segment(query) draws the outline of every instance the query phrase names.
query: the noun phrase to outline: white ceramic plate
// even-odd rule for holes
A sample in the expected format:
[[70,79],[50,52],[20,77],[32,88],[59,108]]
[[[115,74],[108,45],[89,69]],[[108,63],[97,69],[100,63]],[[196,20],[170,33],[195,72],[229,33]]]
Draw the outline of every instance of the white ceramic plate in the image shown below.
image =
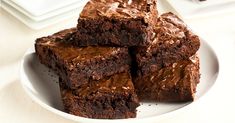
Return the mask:
[[83,7],[85,4],[85,2],[83,6],[76,8],[64,13],[60,14],[56,16],[54,16],[45,20],[39,21],[35,21],[30,18],[27,16],[18,11],[13,7],[9,5],[3,1],[2,2],[2,8],[8,12],[19,20],[26,25],[31,28],[37,30],[41,29],[46,27],[57,23],[64,20],[68,19],[72,17],[79,17],[80,12],[81,12]]
[[206,17],[206,16],[222,14],[228,12],[235,12],[235,0],[208,0],[201,2],[195,2],[200,0],[166,0],[176,11],[182,17],[186,19],[196,18],[201,17]]
[[[14,9],[18,11],[22,14],[26,16],[30,19],[34,21],[43,21],[43,20],[57,16],[66,12],[68,12],[77,8],[83,8],[83,6],[89,1],[87,0],[74,0],[70,1],[67,3],[62,7],[60,2],[66,2],[66,0],[60,0],[56,2],[54,4],[50,3],[54,1],[49,0],[51,1],[46,2],[47,1],[42,2],[43,4],[39,6],[42,8],[37,8],[37,11],[41,12],[45,12],[44,13],[39,15],[37,14],[33,14],[35,10],[24,10],[27,8],[22,8],[26,6],[21,5],[21,6],[14,2],[15,1],[7,0],[3,0],[4,4],[8,4],[8,6],[10,6],[14,8]],[[24,1],[25,4],[28,4],[31,5],[27,2],[31,2],[29,1]],[[35,4],[34,4],[30,7],[33,8]],[[55,6],[56,5],[60,5],[61,7],[60,9],[59,6]],[[54,9],[53,10],[51,6],[54,6]],[[49,5],[47,5],[48,2],[51,4]],[[31,11],[32,11],[32,13],[28,13]],[[35,2],[36,1],[31,1],[33,2]],[[49,10],[46,9],[50,8],[49,9]],[[46,10],[48,11],[45,11]]]
[[70,5],[75,4],[79,2],[88,1],[86,0],[26,0],[2,0],[6,2],[8,1],[13,4],[21,8],[21,11],[23,11],[29,15],[34,16],[41,16],[45,14],[53,11],[59,9],[63,8]]
[[201,46],[199,52],[201,72],[201,81],[197,88],[196,99],[194,102],[182,103],[155,103],[157,102],[151,103],[141,102],[141,106],[138,107],[137,116],[136,118],[116,120],[112,120],[92,119],[71,115],[67,113],[63,112],[62,103],[60,99],[60,95],[58,83],[58,77],[53,72],[43,65],[39,63],[39,61],[36,56],[33,48],[28,50],[23,59],[21,65],[21,82],[23,87],[29,96],[36,102],[46,109],[55,113],[61,116],[75,121],[84,122],[98,122],[102,123],[107,122],[129,122],[127,123],[134,122],[151,122],[156,121],[162,117],[167,116],[171,114],[176,113],[194,103],[205,94],[212,87],[216,80],[217,76],[219,72],[219,65],[217,57],[212,48],[204,41],[202,41]]

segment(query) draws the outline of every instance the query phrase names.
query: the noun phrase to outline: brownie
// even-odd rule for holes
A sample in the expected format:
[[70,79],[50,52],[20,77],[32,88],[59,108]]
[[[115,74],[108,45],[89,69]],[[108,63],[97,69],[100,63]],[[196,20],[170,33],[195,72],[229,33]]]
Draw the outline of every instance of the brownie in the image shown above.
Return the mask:
[[193,56],[190,58],[191,59],[178,61],[174,63],[167,67],[165,67],[159,70],[150,72],[149,74],[144,75],[138,74],[137,76],[133,77],[133,83],[134,83],[137,94],[140,100],[156,101],[165,102],[177,102],[190,101],[194,100],[194,95],[196,91],[196,86],[199,82],[200,75],[199,70],[199,60],[197,56]]
[[90,0],[83,9],[78,20],[77,28],[78,32],[74,36],[74,40],[72,40],[73,44],[80,46],[98,45],[115,46],[127,46],[125,47],[134,46],[145,46],[151,42],[151,37],[153,37],[154,33],[153,29],[153,25],[155,25],[157,18],[156,0]]
[[94,46],[82,47],[76,47],[68,43],[67,43],[71,36],[76,29],[75,28],[64,30],[50,36],[37,39],[35,45],[36,53],[41,63],[51,68],[57,72],[64,80],[69,87],[75,88],[90,81],[90,79],[98,80],[106,76],[108,76],[125,71],[129,71],[129,66],[131,59],[128,53],[128,48],[108,47],[98,47]]
[[135,93],[130,74],[127,72],[122,72],[124,73],[115,74],[111,76],[105,77],[100,80],[91,80],[91,82],[82,85],[76,89],[72,89],[68,88],[60,79],[60,84],[62,101],[64,105],[64,110],[69,113],[75,115],[89,118],[106,119],[132,118],[136,117],[136,109],[139,105],[139,102],[136,93]]
[[156,34],[152,43],[149,45],[145,47],[139,47],[135,48],[136,59],[138,66],[143,74],[147,73],[156,69],[160,69],[169,65],[177,61],[187,59],[193,55],[197,52],[200,46],[200,41],[199,37],[192,32],[182,20],[172,13],[166,13],[161,15],[158,19],[158,21],[155,26],[155,30]]

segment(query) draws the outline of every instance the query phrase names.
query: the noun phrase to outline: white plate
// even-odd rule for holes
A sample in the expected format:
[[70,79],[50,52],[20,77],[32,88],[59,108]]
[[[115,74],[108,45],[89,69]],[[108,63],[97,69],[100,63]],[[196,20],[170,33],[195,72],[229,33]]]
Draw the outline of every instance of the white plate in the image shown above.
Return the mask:
[[[45,7],[49,5],[42,5],[40,6],[45,8],[39,8],[42,10],[37,10],[40,12],[44,10],[46,8],[50,8],[50,11],[45,11],[47,12],[36,16],[34,14],[30,13],[23,8],[21,8],[25,6],[20,6],[13,1],[9,0],[3,0],[3,2],[9,6],[13,7],[13,8],[26,16],[30,19],[34,21],[40,21],[56,16],[72,10],[77,8],[81,8],[89,1],[87,0],[81,0],[83,1],[79,0],[71,1],[69,2],[73,2],[69,4],[69,3],[66,4],[67,6],[64,5],[64,6],[60,8],[58,7],[54,7],[54,9],[51,9],[51,7]],[[26,4],[29,1],[25,1]],[[49,1],[47,2],[52,2],[50,1]],[[58,1],[59,2],[62,0]],[[44,4],[46,4],[45,2]],[[53,6],[52,4],[51,6]]]
[[228,12],[235,12],[235,0],[208,0],[201,2],[194,2],[199,0],[166,0],[176,11],[182,17],[186,19],[188,19],[202,17],[213,15],[216,15]]
[[61,116],[75,121],[84,122],[101,122],[99,123],[108,122],[126,122],[130,123],[131,122],[135,123],[140,121],[143,122],[151,122],[156,121],[163,117],[181,111],[178,109],[184,109],[190,105],[194,103],[205,94],[212,87],[216,80],[217,76],[219,72],[219,65],[218,60],[216,55],[210,46],[204,41],[202,41],[201,46],[199,52],[201,72],[201,81],[197,88],[196,99],[194,102],[182,103],[151,103],[141,102],[141,106],[138,107],[137,116],[136,118],[116,120],[112,120],[92,119],[71,115],[62,111],[62,103],[60,99],[60,95],[58,83],[58,78],[53,72],[43,65],[39,63],[39,61],[37,58],[33,49],[29,49],[23,58],[21,65],[21,82],[23,87],[29,96],[36,102],[46,109],[55,113]]
[[76,8],[72,10],[61,14],[57,16],[52,17],[42,21],[34,21],[30,19],[30,18],[18,11],[14,8],[11,6],[10,6],[3,1],[2,2],[2,8],[18,19],[23,23],[29,27],[33,29],[38,30],[46,27],[60,22],[61,21],[68,19],[72,17],[78,17],[79,19],[79,15],[82,10],[82,9],[85,4],[79,8]]
[[70,5],[80,2],[87,1],[85,0],[26,0],[2,0],[5,1],[9,1],[15,5],[16,5],[21,8],[21,10],[28,14],[28,15],[35,16],[41,16],[45,14],[58,9],[63,8]]

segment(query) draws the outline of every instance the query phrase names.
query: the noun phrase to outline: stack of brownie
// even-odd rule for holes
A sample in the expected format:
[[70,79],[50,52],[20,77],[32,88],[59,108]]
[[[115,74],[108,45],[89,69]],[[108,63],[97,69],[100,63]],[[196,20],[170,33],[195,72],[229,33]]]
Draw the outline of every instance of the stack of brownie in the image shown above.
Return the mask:
[[183,21],[179,19],[176,15],[168,12],[158,17],[156,0],[90,0],[82,11],[76,28],[66,29],[47,37],[37,38],[35,45],[36,53],[41,63],[54,70],[59,76],[59,82],[61,90],[61,95],[65,111],[71,114],[91,118],[105,118],[109,119],[122,118],[132,118],[136,117],[136,109],[139,105],[139,100],[170,102],[193,101],[196,90],[196,86],[199,82],[200,75],[199,72],[199,59],[196,53],[200,45],[200,41],[198,37],[190,31]]

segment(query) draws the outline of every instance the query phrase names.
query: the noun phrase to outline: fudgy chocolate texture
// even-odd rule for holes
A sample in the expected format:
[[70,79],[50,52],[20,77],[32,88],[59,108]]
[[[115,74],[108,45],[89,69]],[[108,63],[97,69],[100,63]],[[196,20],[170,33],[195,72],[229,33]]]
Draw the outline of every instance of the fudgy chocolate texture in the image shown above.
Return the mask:
[[65,111],[71,114],[73,114],[79,116],[90,118],[107,119],[129,118],[133,118],[136,117],[136,109],[139,105],[139,103],[136,93],[135,95],[134,87],[132,83],[130,74],[128,72],[124,72],[107,77],[104,77],[103,79],[96,81],[93,80],[87,84],[85,84],[76,89],[70,89],[60,80],[61,95],[64,106]]
[[165,13],[160,16],[155,26],[155,30],[156,34],[152,43],[146,47],[137,47],[135,53],[136,51],[136,59],[138,66],[143,74],[147,73],[150,71],[154,71],[155,69],[159,69],[163,67],[165,67],[177,61],[187,59],[193,55],[197,52],[200,46],[200,40],[198,36],[194,34],[193,33],[182,20],[172,13]]
[[133,83],[134,83],[137,94],[140,100],[147,100],[165,102],[173,102],[190,101],[194,100],[194,95],[196,91],[196,86],[199,82],[200,75],[199,70],[199,61],[198,57],[194,56],[188,60],[184,60],[178,61],[174,63],[169,66],[156,71],[153,71],[145,75],[138,74],[137,76],[133,77]]
[[74,29],[69,29],[61,31],[55,34],[50,36],[37,39],[35,45],[36,53],[41,62],[42,63],[56,71],[66,83],[70,88],[75,88],[90,81],[90,79],[98,80],[106,76],[108,76],[125,71],[129,71],[129,66],[131,59],[128,53],[128,48],[102,47],[97,47],[93,46],[85,47],[75,47],[72,45],[65,42],[72,36],[68,36],[77,30],[73,28]]
[[151,38],[153,37],[154,33],[153,29],[153,25],[155,25],[157,18],[156,0],[90,0],[84,8],[80,15],[77,26],[78,32],[74,36],[74,40],[70,41],[74,44],[78,46],[100,45],[113,46],[145,46],[151,42]]

